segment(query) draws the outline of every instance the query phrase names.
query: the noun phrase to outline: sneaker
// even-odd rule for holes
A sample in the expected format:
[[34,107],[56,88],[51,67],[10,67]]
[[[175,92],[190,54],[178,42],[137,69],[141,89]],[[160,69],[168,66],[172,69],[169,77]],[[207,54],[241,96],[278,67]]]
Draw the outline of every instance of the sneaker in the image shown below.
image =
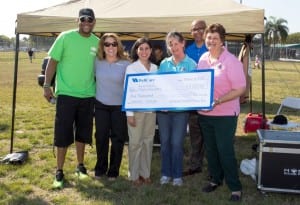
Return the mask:
[[108,181],[112,181],[110,182],[115,181],[116,181],[117,177],[108,177]]
[[54,189],[62,189],[64,184],[64,175],[62,170],[57,170],[56,173],[54,181],[52,187]]
[[103,176],[100,176],[96,175],[95,174],[94,179],[99,180],[103,179]]
[[171,178],[166,176],[162,176],[160,180],[160,184],[162,185],[167,184],[170,182]]
[[81,164],[77,166],[75,174],[76,174],[79,179],[84,179],[88,178],[87,170],[84,166],[84,165]]
[[183,185],[183,181],[182,178],[174,178],[173,181],[172,185],[175,186],[182,186]]

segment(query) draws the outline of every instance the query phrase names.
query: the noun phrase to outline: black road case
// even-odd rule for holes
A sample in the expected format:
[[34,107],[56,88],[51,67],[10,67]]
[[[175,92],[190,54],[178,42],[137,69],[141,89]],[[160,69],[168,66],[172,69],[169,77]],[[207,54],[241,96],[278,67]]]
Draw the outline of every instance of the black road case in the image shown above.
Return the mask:
[[257,169],[257,188],[262,191],[295,193],[300,193],[300,132],[283,131],[271,130],[267,130],[259,129],[257,131],[259,143],[258,151],[259,157]]

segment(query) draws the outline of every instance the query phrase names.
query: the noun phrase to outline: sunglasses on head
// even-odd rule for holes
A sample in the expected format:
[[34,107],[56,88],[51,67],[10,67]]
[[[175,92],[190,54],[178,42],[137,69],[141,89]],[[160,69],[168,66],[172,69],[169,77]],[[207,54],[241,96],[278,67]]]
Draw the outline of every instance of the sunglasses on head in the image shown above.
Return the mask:
[[91,23],[95,20],[91,17],[87,16],[83,16],[79,18],[80,20],[80,22],[86,22]]
[[117,47],[118,45],[118,43],[116,42],[111,43],[105,42],[104,41],[104,46],[107,47],[114,46],[112,47]]

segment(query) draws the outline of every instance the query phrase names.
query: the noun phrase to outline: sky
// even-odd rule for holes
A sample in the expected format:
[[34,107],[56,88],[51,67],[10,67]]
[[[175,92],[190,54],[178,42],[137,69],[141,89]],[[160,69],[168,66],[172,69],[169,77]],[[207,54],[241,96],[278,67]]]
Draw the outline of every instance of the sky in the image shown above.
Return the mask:
[[20,13],[31,11],[33,11],[52,6],[68,1],[69,0],[7,0],[9,1],[5,1],[5,6],[2,5],[0,9],[0,35],[4,35],[10,37],[8,38],[15,37],[15,21],[17,18],[17,14]]
[[271,16],[273,16],[277,18],[282,18],[288,21],[287,25],[289,29],[289,33],[293,33],[300,32],[299,15],[300,1],[298,0],[233,0],[237,2],[244,4],[244,5],[256,8],[261,8],[265,10],[265,16],[267,19]]
[[[278,18],[282,18],[288,20],[289,33],[300,32],[299,14],[300,2],[299,0],[233,0],[239,3],[256,8],[260,8],[265,9],[265,17],[269,18],[271,16]],[[4,35],[10,37],[10,38],[15,36],[15,22],[18,13],[21,13],[40,9],[59,4],[60,3],[68,1],[69,0],[9,0],[5,2],[6,6],[1,6],[0,11],[0,35]]]

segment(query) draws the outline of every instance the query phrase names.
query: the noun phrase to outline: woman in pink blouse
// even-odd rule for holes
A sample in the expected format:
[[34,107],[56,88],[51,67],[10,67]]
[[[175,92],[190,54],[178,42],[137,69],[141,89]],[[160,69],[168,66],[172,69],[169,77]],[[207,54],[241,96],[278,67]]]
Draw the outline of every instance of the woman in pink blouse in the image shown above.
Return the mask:
[[207,160],[209,172],[211,175],[211,180],[201,191],[208,193],[213,191],[222,184],[224,178],[226,183],[231,191],[230,201],[240,201],[242,194],[242,187],[238,175],[238,168],[234,148],[234,139],[240,108],[239,97],[244,93],[246,84],[242,63],[224,47],[225,36],[226,32],[224,27],[220,24],[212,24],[205,30],[205,41],[208,51],[200,58],[197,69],[208,68],[214,69],[214,99],[213,108],[208,111],[198,111],[199,115],[199,122],[204,139]]

